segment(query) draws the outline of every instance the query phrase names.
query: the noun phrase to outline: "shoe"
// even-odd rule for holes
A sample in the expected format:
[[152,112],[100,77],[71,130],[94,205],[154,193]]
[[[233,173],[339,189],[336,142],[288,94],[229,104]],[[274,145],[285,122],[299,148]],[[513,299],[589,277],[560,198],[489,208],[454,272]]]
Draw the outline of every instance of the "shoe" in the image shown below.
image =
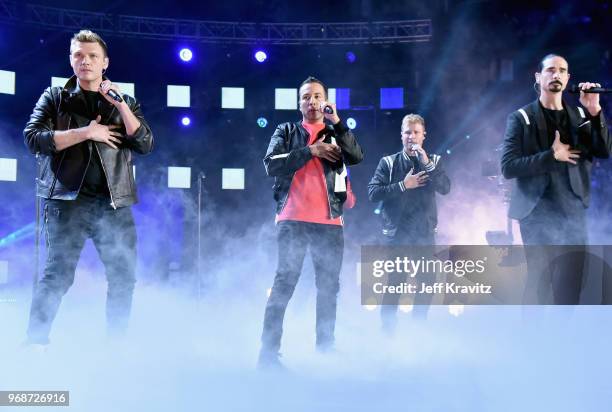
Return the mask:
[[29,355],[36,356],[43,356],[47,354],[49,350],[49,344],[34,343],[27,341],[20,345],[20,349],[22,353]]
[[257,369],[262,370],[287,371],[285,367],[280,360],[281,354],[277,352],[269,351],[265,350],[261,350],[259,356],[257,364]]
[[317,343],[316,346],[316,351],[321,354],[332,354],[337,353],[334,343],[332,342],[321,343]]
[[397,328],[397,320],[395,319],[383,319],[382,322],[381,328],[384,336],[388,338],[392,338],[395,337]]

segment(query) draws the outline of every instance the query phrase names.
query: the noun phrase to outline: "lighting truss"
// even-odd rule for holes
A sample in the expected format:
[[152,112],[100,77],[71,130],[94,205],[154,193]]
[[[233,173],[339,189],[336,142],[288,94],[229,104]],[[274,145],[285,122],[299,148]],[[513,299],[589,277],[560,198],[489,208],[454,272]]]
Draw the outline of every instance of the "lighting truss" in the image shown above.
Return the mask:
[[432,24],[430,19],[371,22],[321,23],[268,23],[228,22],[174,19],[110,14],[75,10],[0,0],[0,21],[16,24],[24,24],[65,31],[73,32],[85,28],[107,35],[167,40],[187,40],[210,43],[255,44],[380,44],[426,42],[432,38]]

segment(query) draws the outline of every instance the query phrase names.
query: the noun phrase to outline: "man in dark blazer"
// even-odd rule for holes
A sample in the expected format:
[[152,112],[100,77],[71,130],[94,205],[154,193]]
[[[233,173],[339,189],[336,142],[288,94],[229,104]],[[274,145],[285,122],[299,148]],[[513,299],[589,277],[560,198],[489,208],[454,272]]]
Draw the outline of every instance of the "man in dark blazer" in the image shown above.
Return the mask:
[[579,83],[581,107],[573,107],[562,100],[562,93],[566,88],[570,77],[567,60],[558,55],[551,54],[544,57],[540,63],[539,71],[535,73],[535,87],[540,96],[537,100],[512,113],[508,118],[501,164],[502,172],[505,178],[515,180],[510,203],[509,216],[519,221],[522,239],[525,245],[533,245],[526,249],[528,274],[524,303],[546,303],[548,290],[551,285],[555,304],[578,304],[582,280],[582,269],[584,262],[584,247],[575,248],[572,254],[562,253],[562,248],[551,248],[550,245],[584,245],[588,242],[585,211],[589,203],[590,179],[593,157],[606,158],[610,156],[612,142],[600,104],[598,94],[583,92],[600,84],[594,83]]

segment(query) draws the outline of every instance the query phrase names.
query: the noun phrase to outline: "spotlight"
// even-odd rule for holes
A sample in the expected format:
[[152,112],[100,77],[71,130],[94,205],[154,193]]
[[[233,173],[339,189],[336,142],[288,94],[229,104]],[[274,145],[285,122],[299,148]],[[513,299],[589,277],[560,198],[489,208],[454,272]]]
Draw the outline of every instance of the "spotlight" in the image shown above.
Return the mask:
[[185,62],[188,62],[192,60],[193,54],[191,50],[187,48],[184,48],[180,50],[179,55],[180,59]]
[[267,58],[267,54],[262,50],[259,50],[255,52],[254,57],[259,63],[263,63]]
[[348,127],[352,130],[356,128],[357,127],[357,123],[355,119],[353,118],[348,118],[346,122]]
[[376,298],[371,297],[369,298],[368,298],[363,306],[367,311],[372,311],[376,310],[378,303]]
[[471,137],[469,134],[465,136],[465,137],[468,141]]
[[451,149],[447,149],[446,152],[448,155],[451,155],[452,152]]
[[450,315],[457,317],[464,313],[464,305],[462,304],[452,304],[447,307]]
[[381,200],[377,205],[373,212],[377,215],[380,215],[382,211],[383,203]]
[[354,52],[350,51],[349,51],[345,54],[346,60],[350,63],[354,63],[356,60],[356,56]]
[[399,310],[405,313],[407,313],[412,312],[413,308],[413,305],[411,304],[400,304],[399,306]]
[[32,234],[36,232],[35,223],[33,222],[29,224],[18,229],[12,233],[0,238],[0,249],[14,243],[34,235]]
[[261,117],[257,119],[257,123],[260,128],[265,128],[267,126],[268,122],[266,118],[265,117]]
[[191,124],[191,120],[188,116],[184,116],[181,120],[182,125],[185,126],[189,126]]

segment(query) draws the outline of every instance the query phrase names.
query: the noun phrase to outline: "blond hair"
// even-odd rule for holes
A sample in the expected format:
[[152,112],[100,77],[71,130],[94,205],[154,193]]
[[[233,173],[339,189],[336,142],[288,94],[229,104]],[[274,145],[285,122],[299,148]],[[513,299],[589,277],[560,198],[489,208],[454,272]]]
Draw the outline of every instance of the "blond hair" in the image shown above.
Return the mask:
[[77,33],[75,33],[71,40],[71,52],[73,46],[75,42],[90,43],[98,43],[102,48],[104,53],[104,57],[108,57],[108,49],[106,44],[104,40],[97,34],[89,30],[81,30]]
[[407,124],[410,123],[420,123],[425,129],[425,121],[423,117],[417,114],[407,114],[402,120],[402,127]]

